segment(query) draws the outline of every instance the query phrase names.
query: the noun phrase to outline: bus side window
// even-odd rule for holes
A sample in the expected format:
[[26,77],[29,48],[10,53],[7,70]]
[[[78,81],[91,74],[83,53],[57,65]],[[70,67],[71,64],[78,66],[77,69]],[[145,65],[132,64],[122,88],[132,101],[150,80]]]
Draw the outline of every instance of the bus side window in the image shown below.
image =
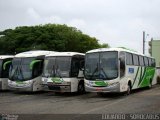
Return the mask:
[[149,66],[148,59],[147,57],[144,57],[145,66]]
[[124,52],[120,52],[119,56],[120,60],[120,77],[123,77],[125,74],[125,53]]
[[157,66],[155,64],[155,59],[152,59],[152,67],[153,67]]

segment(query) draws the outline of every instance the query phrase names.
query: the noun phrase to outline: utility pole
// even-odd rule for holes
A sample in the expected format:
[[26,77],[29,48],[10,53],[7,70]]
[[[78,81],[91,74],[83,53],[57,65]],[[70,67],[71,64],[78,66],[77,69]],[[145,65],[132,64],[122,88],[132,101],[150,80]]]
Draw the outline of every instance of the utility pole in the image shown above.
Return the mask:
[[143,54],[145,54],[145,31],[143,31]]

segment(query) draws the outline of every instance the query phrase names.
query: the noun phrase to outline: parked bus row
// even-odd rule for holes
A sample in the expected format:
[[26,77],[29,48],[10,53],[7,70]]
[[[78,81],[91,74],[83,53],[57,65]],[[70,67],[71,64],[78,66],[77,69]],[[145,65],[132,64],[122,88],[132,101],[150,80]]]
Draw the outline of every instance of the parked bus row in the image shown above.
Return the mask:
[[155,59],[133,51],[121,48],[102,48],[89,51],[85,54],[74,52],[65,52],[45,51],[41,50],[33,51],[29,51],[18,54],[14,56],[0,56],[0,89],[4,90],[7,89],[18,91],[32,91],[51,90],[55,92],[80,92],[78,93],[91,92],[103,93],[110,92],[125,92],[129,94],[131,90],[140,88],[145,87],[150,87],[154,84],[156,84],[156,74]]

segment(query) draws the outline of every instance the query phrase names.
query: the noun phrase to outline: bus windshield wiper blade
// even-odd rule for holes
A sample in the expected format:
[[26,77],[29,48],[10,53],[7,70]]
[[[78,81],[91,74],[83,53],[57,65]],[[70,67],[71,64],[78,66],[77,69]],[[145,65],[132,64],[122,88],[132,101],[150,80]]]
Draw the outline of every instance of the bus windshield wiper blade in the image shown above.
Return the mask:
[[[103,68],[101,68],[102,71],[106,79],[108,79],[108,77]],[[101,74],[101,73],[100,72],[100,74]],[[102,79],[103,79],[103,78],[102,77]]]
[[24,77],[22,70],[22,66],[19,67],[20,74],[22,77],[22,79],[23,81]]
[[92,79],[94,75],[98,70],[98,62],[97,65],[92,74],[90,77],[90,79]]
[[55,75],[55,65],[53,65],[52,68],[50,75],[47,76],[49,77],[54,77]]
[[18,65],[15,69],[14,73],[11,75],[11,79],[15,79],[13,78],[17,79],[16,76],[17,78],[18,67]]
[[61,79],[62,77],[59,71],[58,70],[59,67],[58,66],[57,64],[56,73],[58,73],[58,75]]

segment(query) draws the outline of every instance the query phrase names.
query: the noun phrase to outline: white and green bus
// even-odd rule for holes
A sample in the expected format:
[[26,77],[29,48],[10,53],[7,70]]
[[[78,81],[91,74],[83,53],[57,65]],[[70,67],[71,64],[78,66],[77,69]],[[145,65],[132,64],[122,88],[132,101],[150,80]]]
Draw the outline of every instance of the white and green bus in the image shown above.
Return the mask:
[[8,90],[8,82],[9,70],[11,63],[12,60],[14,56],[8,55],[0,55],[0,90]]
[[92,50],[87,52],[85,58],[85,68],[84,72],[85,78],[85,87],[86,91],[91,92],[97,92],[101,93],[110,92],[125,92],[130,95],[130,91],[134,89],[145,87],[150,87],[154,84],[156,84],[156,80],[155,69],[156,71],[155,64],[155,59],[151,57],[148,57],[142,54],[129,50],[121,48],[101,48],[103,49],[98,49]]
[[53,52],[51,51],[36,50],[34,51],[29,51],[20,53],[16,55],[15,56],[12,61],[11,67],[9,72],[9,76],[8,85],[11,90],[22,91],[39,91],[43,90],[42,81],[43,61],[44,63],[45,56]]
[[43,85],[48,86],[49,90],[51,90],[55,92],[77,92],[82,93],[85,91],[84,88],[84,77],[83,73],[84,63],[84,54],[75,52],[58,52],[60,53],[51,54],[46,56],[44,64],[44,68],[42,76]]

